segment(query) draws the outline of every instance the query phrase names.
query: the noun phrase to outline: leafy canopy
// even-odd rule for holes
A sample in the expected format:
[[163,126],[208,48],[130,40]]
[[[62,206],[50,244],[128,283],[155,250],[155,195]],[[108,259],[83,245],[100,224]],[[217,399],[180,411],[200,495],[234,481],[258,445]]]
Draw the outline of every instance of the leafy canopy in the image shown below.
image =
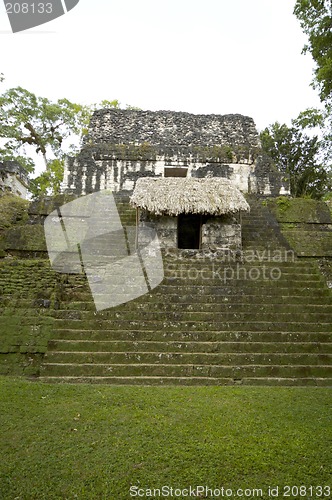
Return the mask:
[[313,85],[318,88],[321,100],[324,101],[332,99],[332,4],[331,0],[297,0],[294,9],[294,13],[300,22],[301,28],[308,37],[308,42],[303,49],[304,53],[310,52],[316,64],[315,73],[315,77]]
[[[53,102],[46,98],[37,96],[33,93],[21,87],[16,87],[8,90],[0,96],[0,156],[2,160],[16,160],[31,174],[34,170],[34,162],[27,152],[32,149],[44,159],[45,171],[40,175],[30,181],[30,191],[36,196],[43,194],[58,194],[63,176],[65,155],[77,153],[77,144],[82,137],[87,134],[89,122],[93,112],[98,108],[120,108],[119,100],[104,100],[99,104],[86,106],[72,102],[64,98]],[[4,76],[0,72],[0,83],[4,80]]]
[[43,97],[37,97],[36,95],[21,87],[10,89],[0,96],[0,136],[6,140],[4,149],[16,155],[21,147],[28,145],[34,147],[35,151],[43,156],[46,168],[47,164],[48,149],[57,157],[61,157],[62,153],[62,145],[65,140],[69,138],[71,134],[79,134],[82,128],[87,112],[83,106],[73,103],[66,99],[61,99],[54,103],[48,99]]
[[296,197],[307,196],[315,198],[321,198],[328,188],[328,171],[319,161],[321,145],[317,136],[311,137],[305,134],[293,124],[292,127],[276,122],[261,132],[260,137],[263,151],[272,159],[280,172],[284,175],[289,178],[291,194]]

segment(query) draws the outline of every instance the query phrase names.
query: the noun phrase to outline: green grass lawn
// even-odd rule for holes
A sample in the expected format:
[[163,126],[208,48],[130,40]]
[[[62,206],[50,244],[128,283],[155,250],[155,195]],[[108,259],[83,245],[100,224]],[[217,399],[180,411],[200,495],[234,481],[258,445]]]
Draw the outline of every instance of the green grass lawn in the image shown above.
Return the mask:
[[[236,494],[239,489],[262,489],[264,494],[246,492],[245,498],[274,498],[268,492],[268,487],[280,486],[277,498],[331,498],[328,489],[321,490],[315,487],[332,485],[332,390],[322,388],[183,387],[122,387],[90,385],[47,385],[8,378],[0,378],[0,412],[1,434],[0,500],[65,499],[119,499],[142,498],[143,490],[174,487],[173,498],[186,498],[186,492],[180,495],[174,488],[183,489],[200,485],[219,490],[220,495],[208,496],[204,493],[199,498],[226,498],[226,488],[233,491],[233,498],[241,498]],[[286,485],[314,487],[310,490],[284,496]],[[130,486],[139,486],[142,490],[133,490],[130,495]],[[143,498],[153,498],[148,490]],[[221,487],[225,488],[223,497]]]

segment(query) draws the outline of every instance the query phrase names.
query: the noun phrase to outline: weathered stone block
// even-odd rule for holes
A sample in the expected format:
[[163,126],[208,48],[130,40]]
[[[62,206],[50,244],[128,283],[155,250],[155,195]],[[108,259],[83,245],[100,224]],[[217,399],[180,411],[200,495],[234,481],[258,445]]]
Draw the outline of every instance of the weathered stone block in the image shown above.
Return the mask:
[[24,226],[14,227],[6,231],[4,237],[4,241],[3,245],[6,251],[12,250],[19,251],[39,251],[46,252],[47,250],[44,232],[44,229],[42,225],[26,225]]
[[200,177],[210,176],[225,177],[231,181],[244,192],[278,195],[289,192],[288,181],[281,176],[271,162],[261,154],[259,136],[252,118],[236,114],[232,115],[196,115],[185,113],[162,111],[157,112],[108,109],[95,112],[90,123],[89,133],[78,156],[68,159],[65,169],[63,188],[64,192],[78,195],[87,194],[105,189],[133,191],[137,178],[148,176],[164,176],[166,167],[187,168],[187,176]]

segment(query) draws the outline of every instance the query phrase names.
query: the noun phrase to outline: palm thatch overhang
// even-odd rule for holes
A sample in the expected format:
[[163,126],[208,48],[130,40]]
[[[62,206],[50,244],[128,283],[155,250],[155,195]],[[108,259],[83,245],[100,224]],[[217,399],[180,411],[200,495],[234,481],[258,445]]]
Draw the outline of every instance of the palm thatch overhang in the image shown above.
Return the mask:
[[222,178],[159,178],[145,177],[138,179],[132,196],[130,201],[133,206],[140,209],[148,211],[157,215],[170,215],[175,216],[182,213],[221,215],[234,213],[251,210],[242,193],[234,186],[230,180]]

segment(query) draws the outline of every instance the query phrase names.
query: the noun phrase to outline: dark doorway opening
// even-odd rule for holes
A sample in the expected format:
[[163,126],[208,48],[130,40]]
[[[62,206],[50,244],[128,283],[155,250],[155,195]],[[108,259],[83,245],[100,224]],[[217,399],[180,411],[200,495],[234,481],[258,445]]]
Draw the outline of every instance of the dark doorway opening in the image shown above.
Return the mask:
[[164,170],[164,176],[167,177],[186,177],[187,175],[188,168],[184,167],[165,167]]
[[199,249],[201,241],[201,215],[197,214],[185,214],[183,213],[178,215],[178,248],[183,249]]

